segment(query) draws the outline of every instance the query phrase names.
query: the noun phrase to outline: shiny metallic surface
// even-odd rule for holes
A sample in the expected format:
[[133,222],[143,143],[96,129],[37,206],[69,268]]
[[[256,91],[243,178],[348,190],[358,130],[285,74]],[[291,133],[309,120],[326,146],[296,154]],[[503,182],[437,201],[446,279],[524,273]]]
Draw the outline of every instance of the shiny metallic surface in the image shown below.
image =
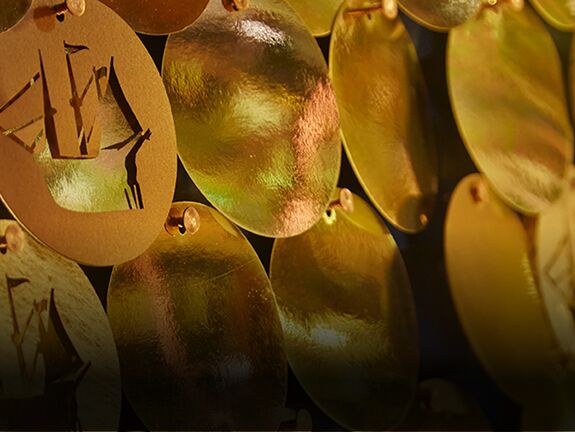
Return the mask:
[[296,12],[301,18],[311,33],[316,37],[327,36],[331,31],[334,20],[338,10],[344,0],[316,0],[312,1],[304,0],[287,0],[287,2]]
[[414,306],[408,277],[399,251],[391,235],[376,213],[360,198],[356,196],[354,213],[348,213],[339,208],[330,210],[318,224],[305,234],[293,238],[277,240],[274,247],[270,272],[273,288],[276,295],[285,336],[289,362],[299,381],[317,405],[338,423],[351,430],[386,430],[398,424],[405,415],[415,394],[418,370],[418,341]]
[[124,390],[132,406],[148,428],[154,430],[277,430],[285,402],[287,382],[287,367],[281,326],[273,293],[265,271],[256,254],[238,228],[213,209],[194,203],[176,203],[171,212],[182,214],[191,206],[196,210],[200,219],[199,231],[191,234],[172,235],[163,231],[149,250],[137,259],[116,267],[113,272],[108,297],[108,313],[120,355]]
[[[43,430],[59,430],[67,419],[74,420],[75,415],[84,430],[117,430],[121,406],[121,388],[119,364],[113,337],[106,315],[93,288],[79,266],[43,246],[24,233],[22,248],[17,251],[9,250],[0,254],[0,382],[0,424],[3,430],[26,430],[30,424],[39,424]],[[54,293],[55,307],[63,325],[58,331],[59,339],[51,338],[50,331],[52,309],[48,302],[52,289]],[[77,382],[77,388],[65,388],[64,383],[77,373],[76,364],[80,362],[87,369]],[[0,224],[0,237],[17,227],[17,222],[2,220]],[[45,379],[56,369],[64,372],[56,377],[61,381]],[[62,348],[61,343],[71,358],[60,357]],[[29,376],[22,374],[22,364]],[[46,328],[48,335],[43,334],[41,328]],[[78,427],[75,423],[65,427]],[[77,403],[77,412],[72,409]]]
[[[162,227],[171,204],[176,177],[177,160],[175,130],[168,99],[153,61],[133,31],[110,9],[96,1],[88,1],[86,11],[80,18],[67,13],[58,18],[53,11],[54,0],[37,0],[25,18],[11,31],[0,34],[0,107],[0,197],[18,220],[38,239],[61,254],[84,264],[100,266],[116,264],[136,257],[151,244]],[[79,132],[90,137],[86,150],[79,150]]]
[[399,0],[399,4],[403,11],[420,24],[432,30],[439,31],[447,31],[466,22],[477,14],[481,7],[483,0]]
[[531,0],[531,3],[540,15],[551,25],[562,31],[571,31],[575,30],[575,4],[570,0]]
[[14,26],[23,18],[30,8],[33,0],[3,0],[3,2],[0,11],[0,33],[8,30]]
[[326,65],[318,45],[292,10],[281,0],[250,0],[250,8],[237,12],[227,12],[219,0],[212,0],[199,20],[183,32],[169,37],[165,54],[163,74],[175,117],[179,154],[186,169],[200,190],[214,206],[242,228],[267,237],[286,237],[301,233],[313,226],[321,217],[335,188],[339,173],[341,154],[338,112]]
[[137,32],[147,34],[158,35],[174,33],[182,30],[191,24],[199,17],[206,7],[209,0],[100,0],[116,12]]
[[[554,332],[538,286],[532,262],[531,248],[527,232],[519,217],[498,198],[482,175],[474,174],[467,177],[459,184],[452,197],[447,216],[445,238],[447,272],[456,309],[470,343],[486,370],[502,389],[517,402],[527,406],[534,406],[559,397],[573,382],[573,364],[567,360],[559,345]],[[483,199],[476,200],[477,188],[484,189]]]
[[345,146],[355,172],[371,200],[382,214],[395,226],[403,231],[412,233],[424,229],[432,214],[438,187],[437,156],[429,119],[427,94],[414,46],[400,19],[388,19],[383,9],[373,9],[377,4],[372,0],[349,2],[340,10],[333,29],[330,53],[330,71],[341,115],[341,124]]
[[573,157],[573,132],[569,119],[559,56],[552,39],[542,22],[527,5],[520,11],[516,11],[511,3],[505,2],[493,7],[486,7],[478,17],[455,29],[450,34],[448,48],[448,79],[454,113],[467,148],[478,167],[487,177],[500,196],[516,210],[529,215],[537,214],[558,199],[565,186],[567,171]]

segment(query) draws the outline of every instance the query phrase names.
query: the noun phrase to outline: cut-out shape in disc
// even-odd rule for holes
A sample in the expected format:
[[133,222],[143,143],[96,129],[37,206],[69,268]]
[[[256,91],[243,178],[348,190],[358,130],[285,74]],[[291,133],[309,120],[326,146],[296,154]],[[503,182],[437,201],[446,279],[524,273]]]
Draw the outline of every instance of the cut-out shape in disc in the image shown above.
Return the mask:
[[1,220],[0,225],[0,378],[0,429],[5,430],[79,430],[117,430],[121,407],[121,384],[118,358],[110,326],[99,299],[90,283],[79,266],[41,245],[23,231],[15,221]]
[[501,197],[516,210],[528,215],[537,214],[557,199],[563,191],[568,168],[573,157],[573,133],[569,119],[559,56],[550,35],[541,21],[528,5],[518,12],[510,1],[491,7],[486,7],[479,16],[450,32],[448,48],[448,80],[455,117],[467,148],[478,167],[487,177]]
[[2,7],[0,11],[0,33],[8,30],[14,26],[23,18],[30,8],[32,0],[3,0]]
[[334,20],[335,17],[339,8],[343,2],[343,0],[317,0],[313,1],[303,0],[287,0],[287,3],[295,10],[312,34],[317,37],[327,36],[331,31]]
[[489,187],[486,179],[482,175],[474,174],[464,178],[455,191],[448,209],[445,237],[446,262],[451,290],[457,312],[469,341],[489,374],[517,402],[527,405],[537,404],[555,397],[559,399],[566,386],[572,385],[573,362],[567,361],[567,353],[558,342],[549,319],[550,311],[546,310],[532,262],[532,251],[527,232],[518,215],[505,205]]
[[406,14],[423,26],[436,31],[447,31],[466,22],[477,14],[481,7],[483,0],[399,0],[399,5]]
[[133,261],[114,267],[108,297],[108,313],[118,348],[125,392],[132,406],[148,428],[155,430],[277,430],[283,414],[287,383],[287,363],[283,346],[283,336],[275,301],[268,277],[255,252],[239,229],[213,209],[194,203],[176,203],[170,213],[173,226],[170,233],[162,232],[148,251]]
[[539,13],[549,24],[562,31],[571,31],[575,30],[575,4],[570,0],[530,0],[534,7]]
[[137,32],[146,34],[159,35],[174,33],[182,30],[191,24],[199,17],[206,7],[208,0],[99,0],[111,8],[130,24],[131,27]]
[[177,134],[179,154],[185,167],[200,190],[217,209],[243,228],[266,237],[287,237],[304,232],[320,219],[336,186],[339,173],[341,154],[338,110],[323,56],[316,42],[290,7],[281,0],[250,0],[250,8],[235,12],[226,11],[219,0],[212,0],[203,15],[184,31],[169,37],[164,60],[163,76],[173,108]]
[[365,0],[362,8],[355,5],[353,9],[343,7],[336,18],[331,39],[330,60],[330,72],[340,111],[345,146],[355,171],[370,198],[383,215],[395,226],[406,232],[416,232],[425,228],[432,212],[437,191],[437,156],[429,121],[427,116],[428,104],[425,86],[414,46],[400,19],[389,19],[382,8],[373,8],[373,1]]
[[175,131],[168,99],[156,68],[145,48],[125,22],[112,11],[97,1],[89,1],[81,18],[65,13],[63,22],[57,19],[50,0],[37,0],[27,16],[12,30],[0,35],[0,196],[14,215],[36,238],[68,258],[88,265],[111,265],[134,258],[144,251],[157,237],[170,207],[175,185],[177,161]]
[[414,305],[408,277],[398,248],[388,230],[375,211],[356,196],[351,214],[341,208],[333,208],[327,212],[319,223],[307,232],[297,237],[277,240],[273,250],[270,274],[274,291],[277,299],[284,331],[289,362],[299,381],[315,402],[335,421],[351,430],[387,430],[396,425],[403,419],[415,394],[418,368],[418,343]]

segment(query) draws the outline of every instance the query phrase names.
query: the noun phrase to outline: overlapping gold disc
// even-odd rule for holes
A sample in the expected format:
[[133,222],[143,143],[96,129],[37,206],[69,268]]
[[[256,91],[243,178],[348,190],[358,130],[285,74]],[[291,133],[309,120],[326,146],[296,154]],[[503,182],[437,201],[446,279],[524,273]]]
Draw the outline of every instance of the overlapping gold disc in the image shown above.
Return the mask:
[[[108,312],[119,352],[125,393],[140,418],[151,430],[277,430],[285,403],[287,380],[287,364],[283,346],[283,337],[275,301],[267,275],[256,254],[239,229],[214,210],[196,203],[176,203],[169,214],[183,216],[182,221],[173,218],[175,227],[182,229],[183,235],[177,229],[171,234],[163,231],[147,252],[131,262],[114,267],[108,297]],[[194,226],[197,232],[186,231],[186,226]]]
[[132,30],[112,11],[97,1],[87,0],[85,15],[78,17],[68,14],[56,17],[53,0],[37,0],[26,16],[13,30],[0,34],[0,68],[3,72],[0,87],[0,196],[15,216],[36,238],[63,255],[82,263],[92,265],[109,265],[132,259],[144,251],[158,235],[170,206],[176,179],[176,151],[175,132],[169,104],[161,79],[151,58]]
[[316,37],[327,36],[331,31],[334,20],[338,10],[344,0],[317,0],[313,1],[301,0],[287,0],[288,4],[294,9],[301,18],[311,33]]
[[134,30],[141,33],[158,35],[178,32],[191,24],[201,15],[207,4],[208,0],[99,0],[115,11],[123,18],[127,21]]
[[0,429],[5,430],[80,430],[117,430],[121,408],[121,385],[118,358],[111,330],[105,313],[90,283],[78,265],[56,254],[38,243],[24,232],[15,221],[2,220],[0,224]]
[[575,30],[575,4],[569,0],[531,0],[531,2],[540,15],[551,25],[563,31],[571,31]]
[[330,71],[341,114],[341,122],[345,146],[355,171],[364,188],[377,208],[393,225],[406,232],[416,232],[425,228],[432,212],[437,191],[437,157],[427,113],[428,106],[425,87],[414,46],[400,19],[389,19],[382,8],[375,9],[376,3],[372,0],[364,0],[341,8],[335,22],[331,41],[330,58]]
[[462,24],[475,16],[481,8],[482,0],[399,0],[399,4],[403,11],[420,24],[432,30],[439,31],[446,31]]
[[497,6],[485,8],[478,17],[455,29],[450,33],[448,51],[448,78],[454,113],[467,148],[479,168],[488,178],[498,193],[515,209],[529,215],[537,214],[558,198],[564,188],[567,169],[573,157],[573,133],[569,120],[559,57],[552,39],[542,22],[526,4],[522,11],[517,11],[512,2],[501,2]]
[[24,16],[31,6],[32,0],[3,0],[2,8],[0,10],[0,33],[10,29],[20,21]]
[[339,173],[341,154],[338,110],[322,54],[316,42],[290,7],[281,0],[251,0],[248,9],[229,13],[218,0],[212,0],[199,20],[183,32],[169,37],[165,54],[163,74],[175,117],[179,154],[186,169],[200,190],[217,209],[243,228],[266,237],[285,237],[299,234],[314,225],[321,217],[335,188]]
[[407,274],[399,251],[390,233],[374,211],[358,197],[355,197],[355,208],[351,214],[340,208],[331,209],[318,224],[304,234],[293,238],[277,240],[273,250],[270,274],[274,291],[276,295],[285,336],[289,362],[299,381],[318,406],[337,422],[351,430],[387,430],[400,422],[406,413],[415,393],[418,367],[418,344],[414,306]]
[[472,346],[486,369],[499,385],[513,398],[524,405],[533,406],[560,396],[566,386],[572,385],[572,365],[558,341],[550,321],[550,314],[559,312],[547,309],[537,281],[537,274],[532,262],[533,249],[530,245],[527,232],[519,217],[501,201],[489,187],[485,178],[477,173],[467,177],[459,184],[452,197],[447,216],[445,240],[447,269],[452,293],[457,312]]

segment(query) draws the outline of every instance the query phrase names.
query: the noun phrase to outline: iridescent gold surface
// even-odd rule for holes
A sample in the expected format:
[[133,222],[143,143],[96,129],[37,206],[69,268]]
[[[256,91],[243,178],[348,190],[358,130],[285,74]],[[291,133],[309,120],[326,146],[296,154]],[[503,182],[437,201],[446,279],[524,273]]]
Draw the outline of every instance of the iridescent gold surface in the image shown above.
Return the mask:
[[[83,430],[117,430],[121,406],[121,385],[118,358],[111,330],[106,315],[94,290],[79,266],[42,246],[23,232],[23,241],[19,251],[9,249],[0,255],[0,427],[4,430],[27,430],[33,425],[36,430],[75,430],[79,423]],[[16,221],[0,221],[0,238],[16,225]],[[52,289],[54,306],[50,301]]]
[[317,44],[292,9],[280,0],[250,0],[250,8],[237,12],[227,12],[219,0],[212,0],[199,20],[183,32],[169,37],[165,55],[163,76],[173,108],[178,140],[178,150],[184,165],[198,187],[211,203],[234,222],[247,230],[269,237],[286,237],[304,232],[316,223],[327,206],[339,174],[341,151],[338,110],[322,54]]
[[531,2],[535,8],[539,13],[548,23],[557,28],[564,31],[573,31],[575,28],[575,3],[571,0],[531,0]]
[[25,18],[10,31],[0,34],[0,192],[0,196],[10,210],[34,236],[63,255],[85,264],[108,265],[126,261],[142,253],[153,241],[161,229],[170,206],[176,179],[176,149],[175,132],[169,102],[154,63],[132,30],[110,9],[96,1],[88,1],[85,13],[80,17],[64,14],[59,22],[53,9],[55,0],[37,0]]
[[274,247],[270,272],[273,288],[276,295],[285,336],[289,362],[299,381],[315,402],[333,419],[350,430],[387,430],[400,422],[408,409],[415,392],[418,367],[418,345],[414,305],[407,274],[398,249],[390,233],[374,211],[358,197],[355,197],[355,210],[349,214],[337,207],[329,211],[317,225],[303,235],[288,239],[277,240]]
[[2,6],[0,10],[0,33],[8,30],[18,23],[24,16],[31,6],[32,0],[3,0]]
[[192,24],[200,15],[206,7],[208,0],[100,0],[105,4],[117,12],[120,16],[126,20],[135,31],[142,33],[159,35],[177,32]]
[[399,0],[399,4],[403,11],[407,13],[410,17],[422,25],[432,30],[441,31],[447,31],[452,28],[462,24],[476,15],[481,6],[483,0]]
[[536,404],[550,400],[561,392],[563,387],[573,384],[568,379],[568,369],[573,369],[560,349],[534,276],[527,233],[519,217],[501,201],[489,187],[485,178],[478,174],[473,174],[462,181],[454,192],[447,215],[445,239],[447,272],[456,309],[466,334],[477,355],[492,378],[516,401],[525,405]]
[[339,8],[343,2],[343,0],[316,0],[312,1],[304,0],[287,0],[287,3],[296,11],[312,34],[317,37],[326,36],[331,32],[333,22]]
[[558,198],[564,188],[567,169],[573,157],[573,133],[569,120],[559,57],[552,39],[542,22],[527,5],[520,11],[516,11],[511,3],[506,2],[494,7],[487,7],[478,17],[455,29],[450,34],[448,48],[448,78],[454,114],[468,150],[481,171],[486,175],[498,193],[515,209],[529,215],[538,213]]
[[381,213],[395,226],[406,232],[418,232],[426,226],[433,210],[437,188],[437,157],[427,113],[428,105],[423,79],[414,46],[400,19],[388,19],[383,9],[372,9],[377,4],[372,0],[364,0],[342,8],[337,16],[331,39],[330,60],[330,72],[339,106],[345,146],[355,171],[368,195]]
[[134,261],[114,267],[108,297],[108,311],[119,352],[125,393],[140,418],[151,430],[277,430],[284,410],[287,381],[287,365],[283,345],[283,337],[275,301],[267,275],[255,252],[240,231],[216,211],[196,203],[176,203],[172,209],[183,215],[186,208],[193,207],[199,216],[198,232],[173,235],[163,231],[149,250]]

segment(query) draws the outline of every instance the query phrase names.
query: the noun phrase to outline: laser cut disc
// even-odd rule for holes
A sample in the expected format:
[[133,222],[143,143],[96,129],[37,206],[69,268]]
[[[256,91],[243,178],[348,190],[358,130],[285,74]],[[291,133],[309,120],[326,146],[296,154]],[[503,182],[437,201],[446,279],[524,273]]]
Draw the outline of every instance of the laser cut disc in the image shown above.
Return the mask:
[[374,1],[363,1],[361,5],[354,5],[353,11],[346,6],[341,9],[336,19],[331,39],[330,60],[330,71],[341,115],[341,124],[345,146],[355,172],[373,203],[387,220],[402,231],[411,233],[420,231],[425,228],[432,214],[438,187],[437,157],[427,112],[428,106],[425,86],[414,46],[400,19],[391,20],[386,17],[383,9],[373,10]]
[[287,2],[296,12],[301,18],[313,36],[319,37],[326,36],[330,34],[334,20],[339,8],[343,2],[343,0],[317,0],[313,1],[299,0],[288,0]]
[[290,366],[306,391],[320,408],[338,423],[351,430],[387,430],[399,423],[406,414],[416,390],[418,363],[418,347],[415,310],[408,277],[398,249],[390,233],[374,211],[360,197],[355,197],[355,210],[350,214],[339,208],[329,211],[319,223],[307,232],[297,237],[277,240],[273,248],[270,275],[280,312]]
[[171,210],[182,212],[191,206],[199,216],[199,229],[195,234],[171,235],[163,231],[147,252],[131,262],[114,267],[108,297],[108,312],[118,348],[121,362],[124,390],[136,412],[148,428],[155,430],[277,430],[284,410],[287,384],[287,368],[281,326],[269,280],[256,254],[239,229],[214,210],[200,204],[190,203],[176,203]]
[[575,5],[569,0],[531,0],[532,4],[537,11],[549,24],[558,29],[564,31],[571,31],[575,30]]
[[489,187],[485,178],[477,173],[464,179],[455,190],[447,214],[445,239],[447,272],[456,309],[466,334],[474,350],[488,372],[507,394],[518,402],[528,406],[540,404],[560,395],[572,384],[572,369],[557,341],[551,325],[531,263],[531,250],[526,229],[517,215],[503,203]]
[[79,18],[66,13],[63,23],[58,21],[52,10],[53,1],[38,0],[26,16],[13,30],[0,35],[0,154],[0,196],[17,219],[38,239],[58,252],[76,261],[91,265],[111,265],[136,257],[152,243],[161,229],[170,206],[176,179],[176,151],[175,132],[169,104],[161,79],[151,58],[132,30],[110,9],[96,1],[88,1],[85,14]]
[[137,32],[146,34],[159,35],[174,33],[182,30],[191,24],[199,17],[206,7],[208,0],[141,0],[137,1],[129,0],[100,0],[112,9],[128,22],[133,29]]
[[0,33],[8,30],[18,23],[23,17],[29,9],[33,0],[3,0],[2,8],[0,11]]
[[118,358],[111,330],[106,315],[92,286],[78,265],[42,246],[20,229],[15,221],[1,220],[0,225],[0,238],[14,228],[22,236],[19,250],[8,249],[0,253],[0,397],[0,427],[4,430],[76,430],[78,423],[85,430],[114,430],[118,428],[121,405],[121,385]]
[[481,8],[482,0],[399,0],[399,5],[406,14],[423,26],[436,31],[447,31],[466,22],[475,16]]
[[290,7],[280,0],[251,0],[249,8],[238,12],[227,12],[218,0],[212,0],[199,20],[182,32],[169,37],[164,59],[163,76],[173,108],[178,140],[178,150],[184,166],[199,189],[218,210],[243,228],[266,237],[285,237],[301,233],[313,226],[321,217],[335,188],[339,174],[341,151],[337,106],[322,54],[317,44]]
[[559,57],[552,39],[541,21],[527,5],[518,13],[509,2],[494,7],[486,8],[478,17],[455,29],[450,34],[448,48],[448,80],[455,117],[467,148],[475,162],[504,200],[515,209],[527,215],[534,215],[547,207],[559,197],[564,188],[567,171],[573,157],[573,134],[568,115]]

